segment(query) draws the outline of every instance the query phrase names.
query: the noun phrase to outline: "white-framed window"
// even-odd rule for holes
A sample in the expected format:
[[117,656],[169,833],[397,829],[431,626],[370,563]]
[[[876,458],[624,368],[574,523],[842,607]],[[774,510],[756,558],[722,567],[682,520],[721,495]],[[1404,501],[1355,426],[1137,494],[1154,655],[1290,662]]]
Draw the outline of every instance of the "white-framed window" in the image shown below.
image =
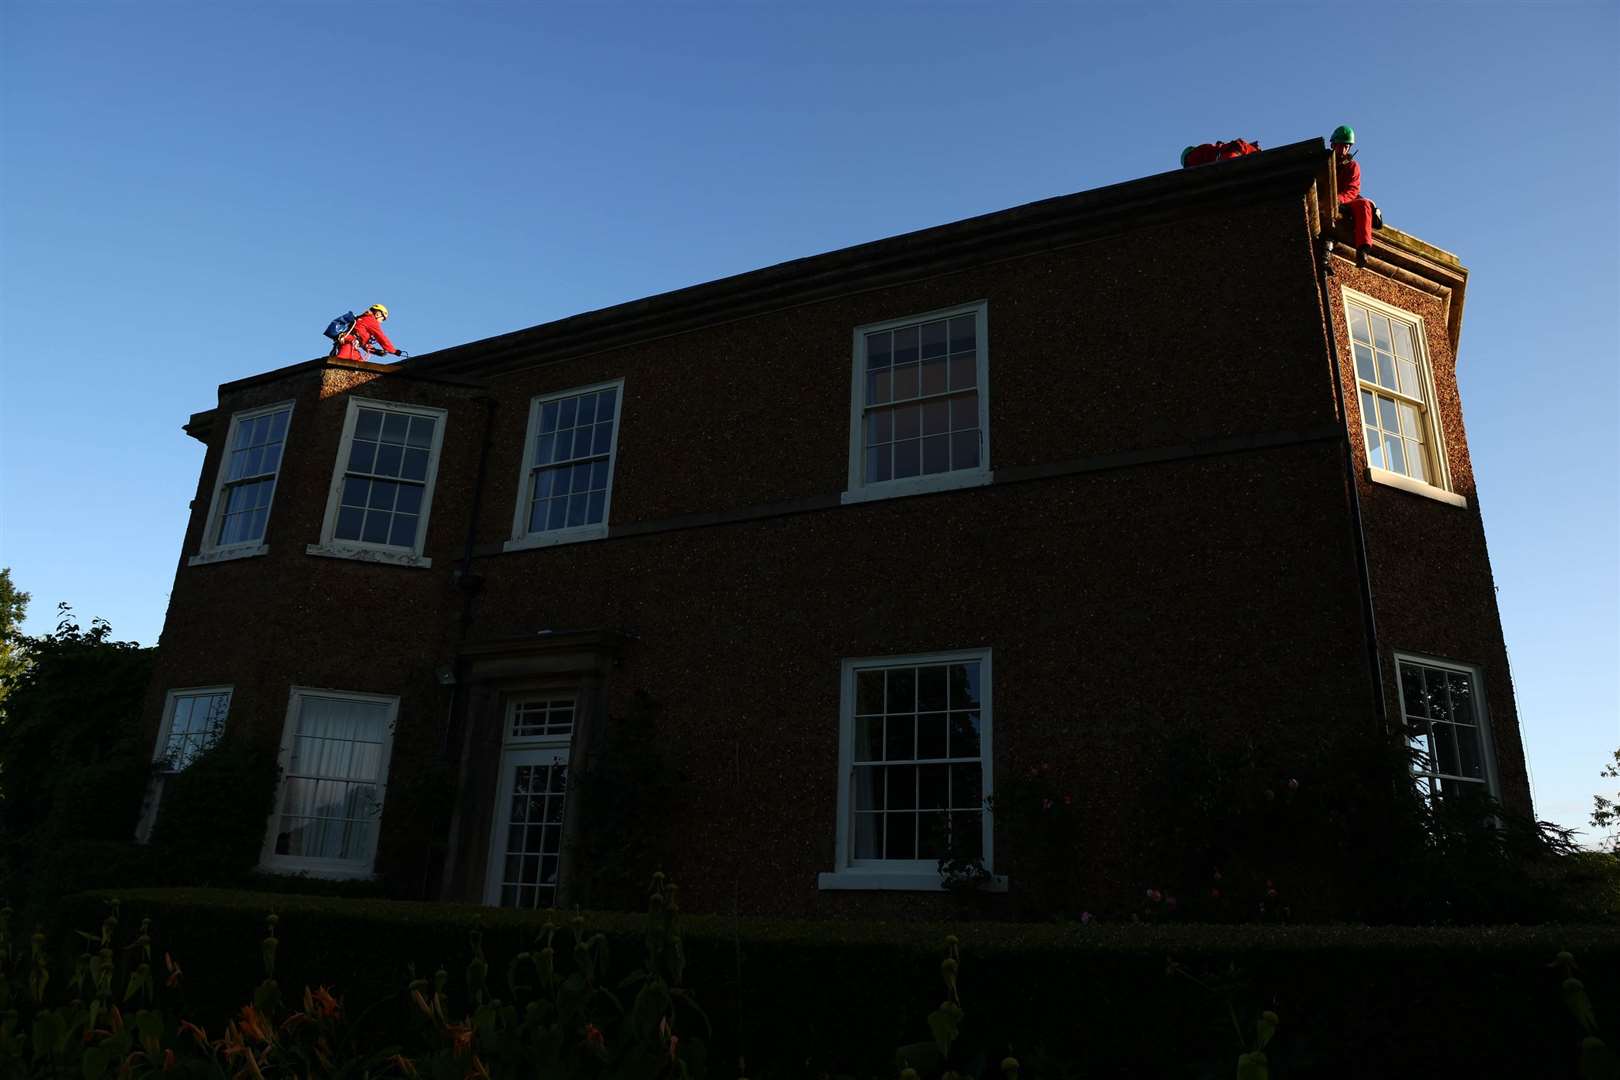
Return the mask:
[[291,400],[232,414],[198,554],[187,561],[191,565],[264,554],[267,550],[264,540],[293,407]]
[[849,502],[989,483],[987,303],[982,302],[858,327],[854,330],[848,486],[841,499]]
[[265,870],[306,872],[314,876],[349,878],[371,875],[380,826],[399,699],[395,696],[295,687],[291,692],[280,752],[281,777],[260,863]]
[[1462,500],[1450,492],[1450,474],[1436,411],[1433,373],[1428,358],[1422,318],[1345,288],[1344,301],[1357,380],[1359,407],[1370,475],[1375,480],[1455,503]]
[[569,751],[576,709],[576,695],[570,692],[537,692],[514,695],[506,703],[500,779],[497,791],[484,899],[491,906],[534,909],[554,907],[560,882],[564,815],[568,778]]
[[986,649],[848,660],[842,664],[838,817],[834,872],[820,875],[819,887],[858,889],[941,889],[938,863],[943,856],[980,861],[993,872],[991,819],[985,805],[991,794],[991,653]]
[[1473,789],[1497,796],[1498,792],[1481,671],[1472,666],[1407,654],[1396,654],[1401,698],[1402,716],[1411,745],[1416,751],[1413,774],[1422,793],[1431,798]]
[[422,555],[447,413],[443,408],[350,397],[323,526],[321,543],[305,549],[311,554],[353,558],[428,567],[432,560]]
[[511,539],[504,547],[508,550],[597,538],[607,534],[624,380],[620,380],[533,398],[531,403]]
[[166,696],[160,727],[153,751],[153,774],[148,784],[135,834],[138,843],[147,842],[155,825],[167,777],[182,771],[198,756],[215,745],[223,733],[233,692],[229,685],[170,690]]

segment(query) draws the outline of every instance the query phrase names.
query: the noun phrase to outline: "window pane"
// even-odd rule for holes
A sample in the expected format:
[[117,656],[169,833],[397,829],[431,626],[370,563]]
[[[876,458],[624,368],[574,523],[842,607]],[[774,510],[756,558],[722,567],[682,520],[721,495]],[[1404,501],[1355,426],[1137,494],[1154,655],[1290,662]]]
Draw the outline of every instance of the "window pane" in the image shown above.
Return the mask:
[[947,389],[947,361],[941,357],[936,359],[931,359],[923,363],[921,370],[921,393],[926,396],[944,393]]
[[578,399],[571,397],[562,400],[559,404],[558,429],[560,430],[573,428],[575,426],[578,408]]
[[358,440],[376,441],[381,431],[383,417],[383,413],[377,410],[361,408],[358,412],[354,438]]
[[592,453],[600,455],[609,453],[612,445],[612,435],[613,425],[610,421],[596,423]]
[[541,408],[540,433],[555,433],[558,426],[559,404],[554,401],[544,404]]
[[1391,398],[1378,397],[1377,401],[1379,408],[1379,419],[1380,425],[1384,431],[1392,434],[1400,431],[1395,403]]
[[864,813],[855,815],[854,832],[853,857],[857,859],[881,859],[884,853],[882,839],[883,814]]
[[949,704],[952,709],[975,708],[980,704],[980,663],[974,662],[953,664],[949,666]]
[[886,709],[890,712],[915,712],[915,668],[897,668],[886,670]]
[[947,669],[943,664],[918,668],[916,674],[917,710],[921,712],[926,711],[942,711],[947,708]]
[[580,428],[594,424],[596,416],[596,394],[588,394],[580,397],[576,418],[576,423]]
[[1377,430],[1372,427],[1365,427],[1364,432],[1366,437],[1369,465],[1380,468],[1384,467],[1384,459],[1381,440]]
[[436,421],[432,417],[410,417],[409,431],[407,439],[408,445],[418,448],[427,448],[431,447]]
[[1414,356],[1412,328],[1407,324],[1397,321],[1392,321],[1393,335],[1393,350],[1398,357],[1409,358]]
[[400,483],[394,508],[396,513],[417,514],[420,510],[424,488],[418,485]]
[[867,448],[866,469],[866,483],[872,483],[886,481],[891,478],[891,466],[892,448],[890,444],[883,444]]
[[1478,729],[1458,727],[1455,732],[1459,757],[1459,775],[1481,779],[1485,779],[1485,773]]
[[1375,377],[1373,353],[1369,347],[1356,343],[1353,347],[1357,374],[1360,379],[1370,382],[1375,381]]
[[598,391],[597,418],[598,423],[611,421],[615,416],[617,396],[617,387]]
[[407,434],[410,424],[411,418],[401,413],[388,413],[383,420],[381,438],[381,442],[401,444],[405,443]]
[[336,539],[357,540],[360,536],[365,511],[357,508],[342,508],[339,513],[334,532]]
[[976,315],[964,315],[955,317],[950,320],[950,350],[953,354],[974,349],[976,345]]
[[889,366],[892,360],[891,351],[892,332],[887,331],[866,334],[867,363],[868,369],[876,369]]
[[886,775],[885,810],[915,810],[917,793],[917,775],[918,767],[913,765],[890,765],[885,768]]
[[1397,360],[1397,367],[1400,380],[1400,390],[1411,397],[1418,398],[1422,397],[1416,365],[1408,360]]
[[881,761],[883,753],[883,721],[881,715],[855,718],[855,737],[853,755],[855,761]]
[[573,442],[573,456],[577,458],[590,457],[594,436],[594,426],[582,426],[575,430]]
[[409,448],[404,452],[403,463],[400,475],[404,478],[412,480],[422,481],[427,478],[427,470],[429,450],[415,448]]
[[547,529],[559,529],[565,526],[567,510],[567,498],[552,498],[548,504]]
[[950,428],[950,411],[949,402],[943,400],[929,401],[921,407],[922,415],[922,434],[927,435],[934,435],[947,433]]
[[868,404],[872,405],[885,404],[892,400],[892,375],[887,369],[868,375]]
[[951,469],[977,468],[979,464],[979,432],[976,430],[958,431],[952,434],[952,450]]
[[1391,471],[1405,474],[1407,470],[1402,440],[1398,438],[1392,437],[1385,440],[1385,450],[1388,460],[1388,467]]
[[1378,368],[1378,382],[1383,386],[1390,389],[1397,389],[1397,385],[1393,365],[1393,360],[1387,353],[1379,352],[1377,356]]
[[917,814],[913,813],[885,813],[885,859],[912,859],[916,857],[915,831]]
[[894,462],[893,475],[895,479],[916,476],[920,471],[920,447],[917,439],[894,443]]
[[1371,318],[1374,345],[1380,350],[1386,352],[1391,351],[1392,347],[1389,318],[1374,313]]
[[390,516],[387,512],[372,511],[367,514],[362,530],[361,540],[370,543],[387,543],[389,534]]
[[922,324],[920,332],[921,358],[926,359],[944,357],[947,351],[947,322],[942,320]]
[[983,827],[982,813],[957,811],[949,814],[949,847],[953,856],[963,859],[973,859],[982,857]]
[[1460,724],[1473,724],[1477,723],[1473,701],[1473,693],[1472,678],[1467,674],[1460,672],[1447,672],[1445,676],[1446,680],[1453,721]]
[[885,759],[891,761],[907,761],[915,759],[915,721],[912,715],[891,713],[885,719]]
[[921,714],[917,717],[917,759],[941,759],[948,756],[948,721],[945,713]]
[[1425,451],[1421,443],[1413,442],[1406,447],[1406,457],[1410,475],[1414,478],[1425,482],[1429,482]]
[[1349,319],[1352,338],[1357,341],[1370,342],[1371,338],[1366,314],[1362,308],[1353,305],[1348,308]]
[[362,507],[367,504],[372,481],[359,477],[346,477],[343,488],[340,505]]
[[348,471],[362,473],[372,472],[377,448],[377,444],[356,439],[352,445]]
[[852,781],[852,797],[856,811],[883,809],[883,770],[881,766],[857,767],[853,770]]
[[978,400],[976,391],[954,397],[950,401],[950,429],[958,431],[978,427]]
[[976,355],[970,352],[953,356],[950,360],[950,374],[949,381],[951,390],[967,389],[975,386],[977,379]]
[[403,446],[386,443],[379,444],[375,464],[371,471],[378,475],[396,477],[400,475],[403,458]]
[[1412,406],[1405,403],[1400,403],[1397,410],[1400,418],[1400,431],[1407,439],[1417,439],[1419,430],[1418,411]]
[[1403,706],[1407,714],[1414,717],[1427,717],[1426,699],[1424,694],[1422,670],[1413,665],[1404,663],[1400,665],[1400,679],[1403,697]]
[[893,410],[877,410],[868,414],[866,418],[866,445],[874,445],[891,441],[893,437]]
[[893,393],[895,401],[901,401],[914,398],[918,395],[919,381],[919,370],[916,364],[897,366],[893,371]]
[[414,547],[417,525],[419,520],[417,516],[400,514],[394,517],[389,542],[395,546]]
[[977,711],[953,711],[950,715],[950,735],[949,756],[955,758],[978,758],[981,752],[980,715]]
[[918,858],[936,860],[946,854],[947,836],[947,814],[940,812],[923,812],[918,815]]
[[884,707],[884,671],[857,671],[855,675],[856,697],[856,714],[867,715],[881,713]]
[[940,435],[926,438],[922,440],[923,453],[922,470],[924,474],[942,473],[950,470],[950,435]]
[[922,408],[917,405],[900,406],[890,412],[893,418],[894,436],[896,440],[913,439],[921,433]]
[[604,520],[605,508],[605,492],[600,490],[590,493],[587,501],[586,524],[600,524]]
[[392,482],[379,480],[372,482],[369,499],[367,504],[370,508],[387,510],[392,509],[399,484]]
[[916,325],[894,331],[893,346],[893,362],[897,365],[916,363],[919,358],[919,329]]
[[577,493],[570,496],[568,511],[568,527],[577,527],[585,524],[588,505],[588,495],[584,493]]
[[950,765],[951,783],[951,806],[956,809],[975,810],[982,806],[982,767],[978,763]]
[[1435,767],[1438,772],[1450,775],[1461,775],[1457,743],[1457,727],[1448,723],[1436,723],[1432,725],[1436,759]]
[[918,804],[921,809],[947,809],[949,802],[949,765],[927,765],[918,767]]

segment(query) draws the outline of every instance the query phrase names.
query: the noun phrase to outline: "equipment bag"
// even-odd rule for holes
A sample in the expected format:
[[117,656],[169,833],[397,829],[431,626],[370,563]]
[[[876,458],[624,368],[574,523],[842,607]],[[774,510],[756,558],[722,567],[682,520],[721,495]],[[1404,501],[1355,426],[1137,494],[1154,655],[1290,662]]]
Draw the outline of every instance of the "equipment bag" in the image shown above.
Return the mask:
[[354,312],[350,311],[333,319],[324,331],[325,335],[334,341],[338,341],[352,330],[357,318]]

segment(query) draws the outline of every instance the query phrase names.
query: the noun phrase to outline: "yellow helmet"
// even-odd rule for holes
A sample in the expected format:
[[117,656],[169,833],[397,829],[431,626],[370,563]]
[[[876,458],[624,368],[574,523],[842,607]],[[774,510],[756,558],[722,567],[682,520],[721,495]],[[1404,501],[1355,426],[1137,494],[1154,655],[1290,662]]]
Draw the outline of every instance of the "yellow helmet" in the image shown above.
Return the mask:
[[385,318],[387,318],[389,313],[386,306],[379,303],[370,306],[367,310],[377,312]]

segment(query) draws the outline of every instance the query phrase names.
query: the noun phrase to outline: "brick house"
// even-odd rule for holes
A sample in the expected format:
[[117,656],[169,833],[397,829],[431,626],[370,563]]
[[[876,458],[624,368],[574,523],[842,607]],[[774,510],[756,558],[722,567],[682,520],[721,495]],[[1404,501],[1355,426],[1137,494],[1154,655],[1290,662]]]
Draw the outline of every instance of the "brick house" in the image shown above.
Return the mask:
[[[1130,862],[1127,809],[1141,794],[1148,734],[1301,732],[1323,752],[1415,719],[1428,727],[1435,786],[1478,785],[1528,812],[1526,770],[1454,373],[1467,273],[1453,256],[1390,228],[1379,232],[1365,270],[1328,249],[1335,204],[1331,155],[1315,140],[1216,165],[1166,173],[783,264],[385,365],[316,359],[227,384],[185,430],[207,446],[146,710],[156,760],[177,769],[220,728],[280,748],[283,776],[260,860],[264,871],[383,879],[400,895],[524,907],[568,901],[577,818],[567,787],[641,691],[659,702],[656,743],[682,778],[667,861],[695,910],[831,914],[930,903],[944,847],[982,859],[1000,889],[1018,890],[1016,845],[982,808],[998,774],[1055,761],[1080,795],[1100,882]],[[415,781],[435,770],[450,779],[440,793]]]

